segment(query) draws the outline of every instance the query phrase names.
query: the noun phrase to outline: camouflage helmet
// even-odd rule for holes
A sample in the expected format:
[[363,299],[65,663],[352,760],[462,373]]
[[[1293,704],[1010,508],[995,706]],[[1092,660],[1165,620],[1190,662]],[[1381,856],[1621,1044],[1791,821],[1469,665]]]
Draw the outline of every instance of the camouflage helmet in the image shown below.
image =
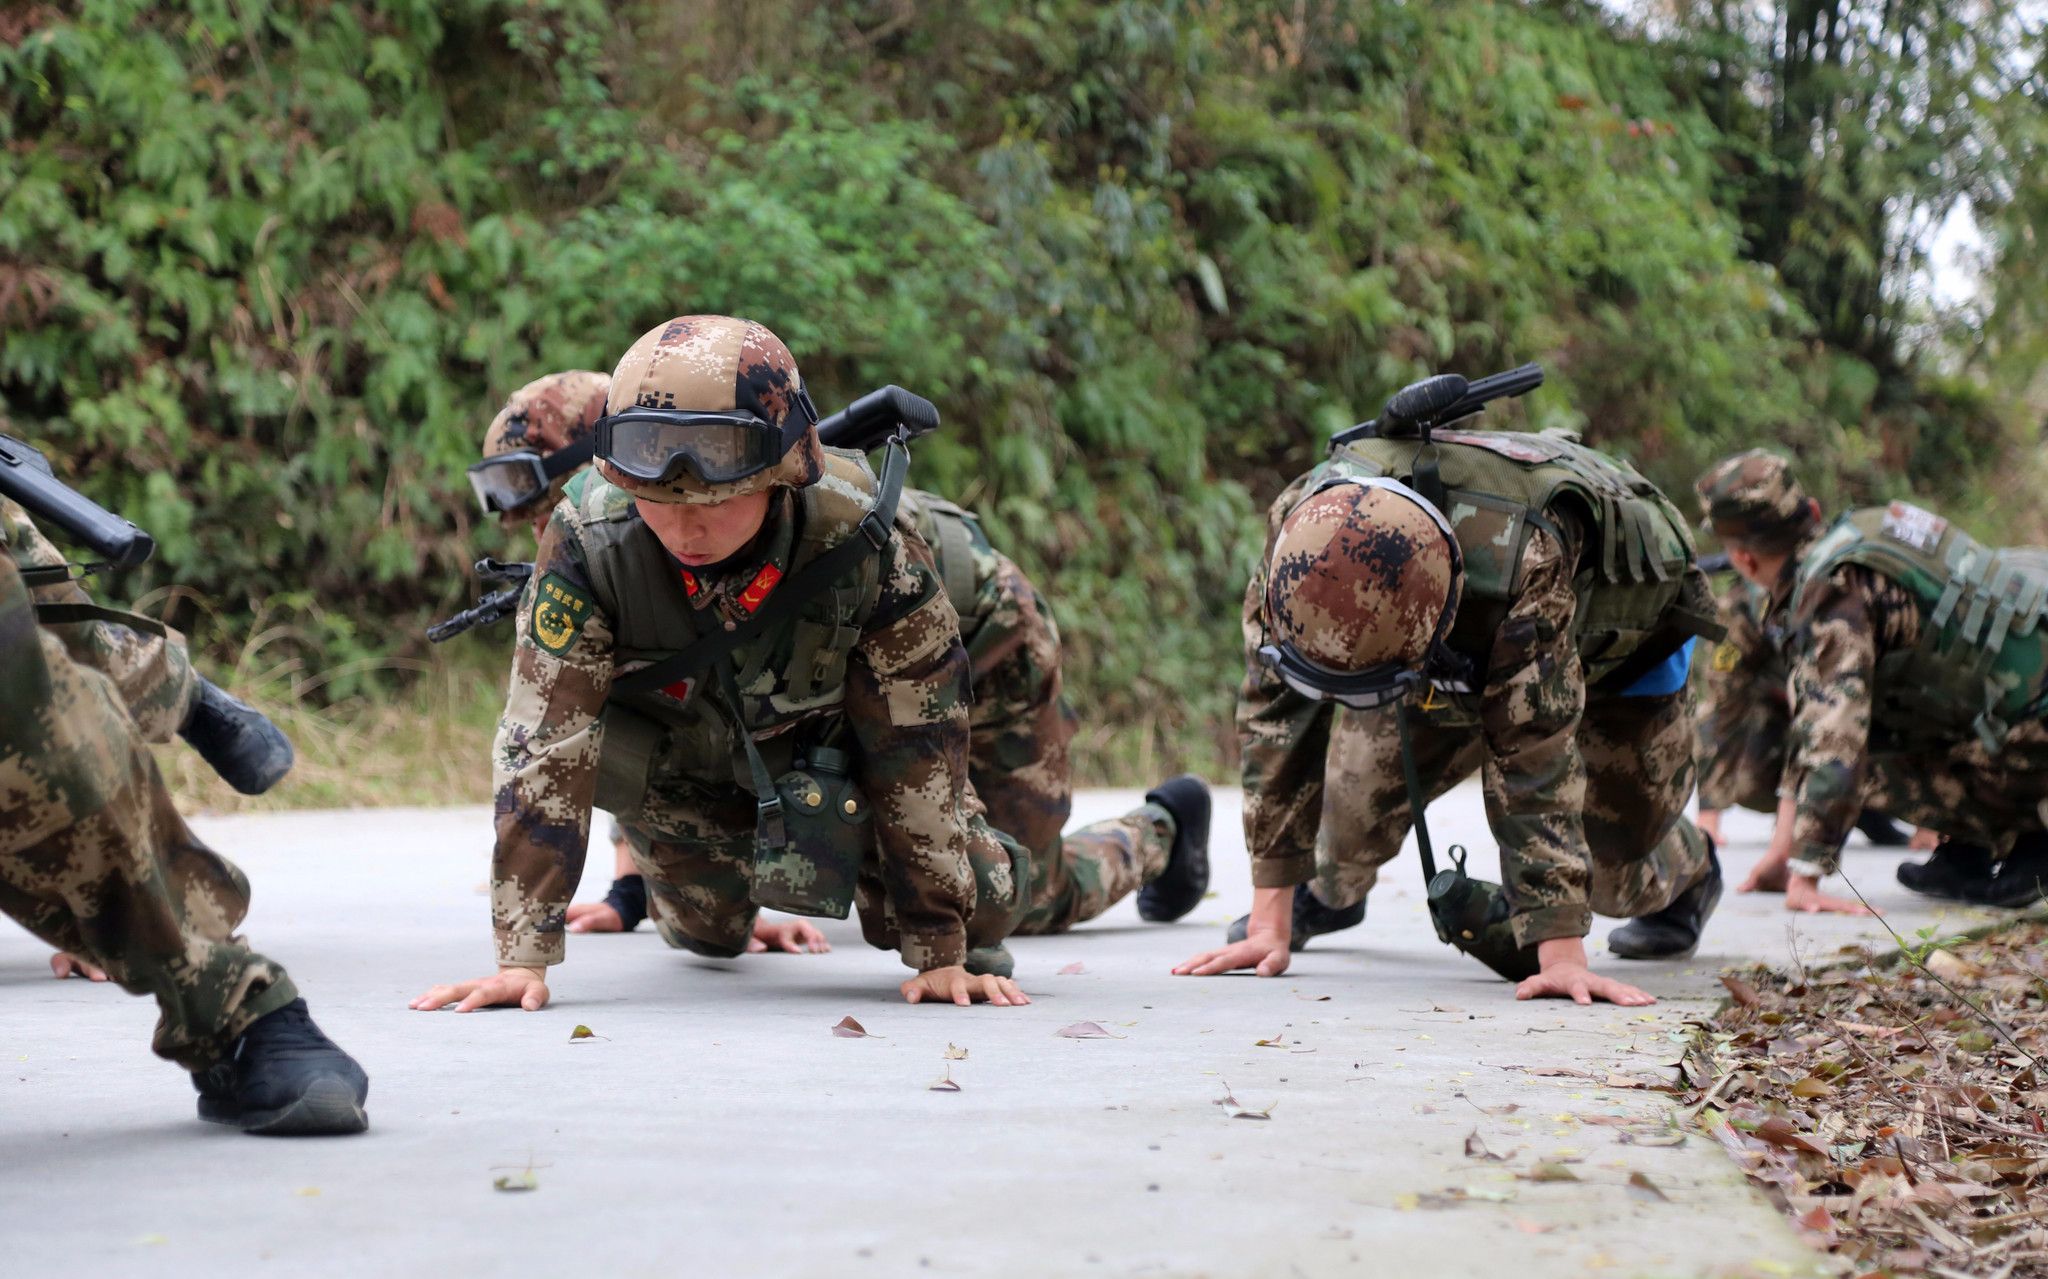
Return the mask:
[[[564,489],[587,458],[596,423],[604,415],[610,380],[604,372],[574,370],[544,375],[515,391],[489,424],[480,450],[483,464],[512,453],[532,453],[543,459],[580,445],[583,458],[555,475],[529,474],[485,504],[488,510],[528,518],[545,517],[560,499]],[[548,487],[544,497],[525,496],[545,481]],[[489,469],[481,465],[472,468],[472,476]]]
[[766,467],[725,482],[710,482],[688,467],[650,481],[627,473],[604,446],[614,438],[610,422],[601,435],[598,468],[604,478],[641,500],[663,503],[716,503],[779,486],[801,488],[816,482],[823,473],[823,450],[816,428],[817,417],[792,354],[774,333],[756,322],[727,316],[695,315],[676,317],[642,335],[622,357],[612,375],[607,412],[613,419],[639,409],[676,414],[732,415],[788,437],[793,416],[805,426]]
[[1444,516],[1411,489],[1393,479],[1344,479],[1320,487],[1289,511],[1274,537],[1267,562],[1264,617],[1271,642],[1259,655],[1301,693],[1365,708],[1391,702],[1416,685],[1454,618],[1462,586],[1462,558]]
[[1793,477],[1788,459],[1766,450],[1753,449],[1724,458],[1708,469],[1694,485],[1703,510],[1703,527],[1727,543],[1736,543],[1769,554],[1792,551],[1820,520],[1819,504],[1808,496]]

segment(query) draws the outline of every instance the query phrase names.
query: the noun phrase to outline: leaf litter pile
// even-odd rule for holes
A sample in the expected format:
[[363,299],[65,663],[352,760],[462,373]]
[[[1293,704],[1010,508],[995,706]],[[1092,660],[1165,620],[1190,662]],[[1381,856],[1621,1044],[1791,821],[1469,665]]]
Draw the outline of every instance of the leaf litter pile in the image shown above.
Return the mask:
[[1854,1264],[1855,1272],[2021,1279],[2048,1279],[2048,920],[2026,919],[1976,938],[1921,945],[1878,963],[1867,959],[1821,970],[1781,973],[1762,969],[1723,978],[1731,997],[1687,1058],[1696,1120],[1793,1219],[1810,1241]]

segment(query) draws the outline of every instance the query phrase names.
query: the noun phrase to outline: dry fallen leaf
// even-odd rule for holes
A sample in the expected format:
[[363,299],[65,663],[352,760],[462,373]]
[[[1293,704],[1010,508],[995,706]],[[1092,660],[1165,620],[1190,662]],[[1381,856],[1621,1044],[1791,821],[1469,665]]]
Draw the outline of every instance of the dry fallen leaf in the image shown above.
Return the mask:
[[608,1037],[597,1035],[586,1025],[578,1024],[573,1028],[570,1038],[570,1042],[598,1039],[608,1041]]
[[1086,968],[1082,962],[1076,961],[1057,970],[1059,975],[1077,975],[1086,973]]
[[1476,1128],[1465,1138],[1464,1149],[1466,1157],[1490,1161],[1505,1161],[1506,1157],[1492,1152],[1486,1147]]
[[1531,1235],[1544,1234],[1551,1231],[1556,1227],[1526,1219],[1518,1218],[1513,1221],[1514,1227],[1518,1230]]
[[1628,1190],[1632,1196],[1649,1201],[1669,1202],[1668,1196],[1644,1173],[1637,1171],[1631,1173],[1628,1180]]
[[1549,1161],[1541,1161],[1525,1172],[1516,1173],[1518,1179],[1537,1183],[1560,1182],[1576,1182],[1580,1179],[1561,1163]]
[[1330,1001],[1331,996],[1326,994],[1313,996],[1305,996],[1296,991],[1295,998],[1305,1002],[1325,1002]]
[[928,1090],[933,1091],[956,1092],[962,1091],[961,1086],[958,1082],[952,1080],[950,1074],[950,1067],[948,1066],[940,1080],[935,1082],[929,1086]]
[[1819,1155],[1826,1155],[1825,1148],[1795,1130],[1789,1120],[1781,1116],[1773,1116],[1757,1126],[1753,1133],[1755,1137],[1773,1146]]
[[866,1030],[859,1022],[849,1015],[845,1017],[831,1028],[831,1033],[836,1037],[853,1038],[876,1037]]
[[1276,1033],[1275,1035],[1255,1041],[1255,1046],[1270,1048],[1286,1048],[1286,1042],[1280,1033]]
[[1983,976],[1983,968],[1946,950],[1936,950],[1928,956],[1924,962],[1927,969],[1945,981],[1957,984],[1973,983]]
[[1092,1021],[1084,1021],[1071,1024],[1054,1032],[1056,1036],[1077,1039],[1123,1039],[1128,1037],[1113,1033],[1099,1023]]
[[949,1042],[944,1055],[947,1060],[964,1060],[968,1058],[969,1050],[954,1045]]
[[494,1178],[493,1185],[496,1190],[503,1192],[522,1192],[535,1190],[539,1187],[537,1178],[531,1170],[512,1173]]
[[1736,1003],[1745,1007],[1756,1007],[1760,1002],[1760,998],[1754,987],[1742,979],[1731,974],[1724,974],[1720,979]]
[[1646,1147],[1677,1147],[1685,1144],[1686,1136],[1681,1132],[1663,1129],[1626,1128],[1618,1134],[1619,1143]]

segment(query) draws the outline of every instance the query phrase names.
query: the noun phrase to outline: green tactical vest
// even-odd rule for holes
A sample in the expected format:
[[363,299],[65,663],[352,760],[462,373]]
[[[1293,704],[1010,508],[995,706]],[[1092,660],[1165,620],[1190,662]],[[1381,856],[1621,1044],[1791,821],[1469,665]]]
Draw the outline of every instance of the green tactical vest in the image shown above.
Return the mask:
[[[1446,643],[1483,675],[1492,642],[1520,591],[1522,555],[1532,530],[1541,528],[1569,544],[1559,526],[1569,512],[1591,533],[1574,579],[1576,641],[1589,688],[1615,676],[1617,685],[1669,655],[1687,636],[1715,634],[1712,602],[1689,574],[1695,551],[1684,520],[1658,489],[1629,466],[1560,434],[1437,429],[1431,448],[1445,492],[1444,511],[1464,557],[1463,597]],[[1424,444],[1419,438],[1363,437],[1336,447],[1326,465],[1333,473],[1411,481]]]
[[[800,744],[820,745],[837,729],[847,662],[880,595],[880,559],[871,555],[853,572],[803,602],[794,621],[775,627],[737,650],[735,680],[750,733],[774,777],[791,768]],[[634,515],[630,496],[597,476],[576,504],[593,596],[613,624],[615,666],[652,664],[682,652],[716,616],[691,606],[676,566],[651,530]],[[694,773],[704,760],[728,759],[733,782],[752,794],[755,788],[746,752],[712,699],[693,688],[682,701],[663,693],[615,694],[604,709],[597,806],[630,819],[644,801],[651,766],[658,757]],[[875,501],[880,484],[862,455],[827,449],[824,477],[797,492],[801,530],[785,577],[790,577],[852,535]],[[827,720],[814,733],[794,731],[811,720]]]
[[1922,609],[1921,638],[1913,648],[1880,656],[1872,689],[1874,730],[1899,744],[1952,741],[1972,731],[1993,754],[2000,750],[2012,725],[2048,712],[2044,680],[2048,663],[2048,548],[1987,548],[1943,518],[1904,502],[1846,513],[1809,551],[1798,567],[1792,598],[1793,616],[1801,616],[1808,592],[1844,564],[1858,564],[1906,587]]
[[899,512],[909,517],[919,534],[933,552],[945,591],[959,618],[962,642],[970,648],[983,619],[978,610],[980,586],[977,575],[976,548],[989,549],[989,544],[976,515],[957,505],[923,490],[905,488],[899,503]]

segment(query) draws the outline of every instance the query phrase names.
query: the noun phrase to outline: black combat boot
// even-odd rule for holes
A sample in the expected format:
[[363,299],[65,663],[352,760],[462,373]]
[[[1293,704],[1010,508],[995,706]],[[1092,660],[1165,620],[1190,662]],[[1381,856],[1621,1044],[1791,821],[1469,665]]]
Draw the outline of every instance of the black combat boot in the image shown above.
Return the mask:
[[1173,819],[1175,833],[1166,867],[1137,893],[1137,912],[1148,922],[1172,922],[1186,915],[1201,901],[1207,890],[1210,876],[1208,853],[1211,802],[1208,785],[1189,773],[1168,780],[1146,794],[1146,801],[1165,809]]
[[1973,901],[1988,889],[1993,869],[1993,861],[1989,849],[1983,845],[1958,841],[1944,841],[1924,863],[1900,863],[1895,872],[1899,883],[1917,893],[1943,899]]
[[1912,840],[1911,832],[1886,814],[1872,809],[1864,809],[1856,822],[1856,829],[1863,834],[1872,846],[1882,848],[1898,848],[1907,846]]
[[248,795],[261,795],[285,777],[294,763],[294,750],[286,735],[261,713],[204,678],[196,676],[198,695],[179,733],[224,780],[239,792]]
[[297,999],[251,1023],[220,1062],[191,1076],[199,1093],[198,1114],[203,1119],[264,1135],[329,1135],[361,1132],[369,1125],[364,1107],[368,1085],[366,1072],[312,1022],[304,999]]
[[[1364,921],[1366,914],[1365,898],[1347,908],[1334,908],[1326,905],[1314,896],[1309,884],[1303,883],[1295,886],[1292,904],[1292,929],[1289,951],[1302,951],[1310,939],[1357,926]],[[1234,943],[1245,940],[1248,935],[1249,915],[1234,920],[1227,931],[1227,942]]]
[[1706,873],[1662,910],[1631,920],[1608,935],[1608,950],[1617,957],[1650,960],[1688,957],[1696,951],[1705,924],[1723,895],[1724,879],[1714,840],[1707,836],[1708,866]]
[[2022,908],[2048,897],[2048,835],[2036,832],[2021,836],[2009,856],[1997,864],[1995,870],[1974,894],[1964,898],[1972,903],[2007,908]]

